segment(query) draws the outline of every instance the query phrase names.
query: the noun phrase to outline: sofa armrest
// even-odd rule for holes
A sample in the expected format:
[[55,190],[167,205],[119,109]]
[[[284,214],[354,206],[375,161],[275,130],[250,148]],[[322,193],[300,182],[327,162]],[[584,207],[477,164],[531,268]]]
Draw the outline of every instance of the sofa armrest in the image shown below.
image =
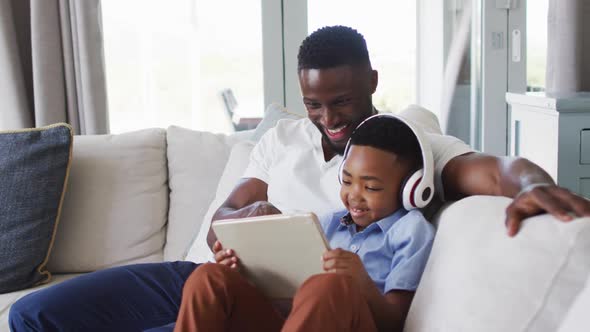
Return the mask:
[[579,219],[568,223],[560,222],[548,214],[527,219],[518,235],[513,238],[507,236],[504,224],[505,210],[511,199],[502,197],[472,196],[447,206],[436,216],[439,224],[431,255],[415,297],[406,324],[406,331],[522,331],[556,331],[576,296],[583,287],[590,273],[590,218]]

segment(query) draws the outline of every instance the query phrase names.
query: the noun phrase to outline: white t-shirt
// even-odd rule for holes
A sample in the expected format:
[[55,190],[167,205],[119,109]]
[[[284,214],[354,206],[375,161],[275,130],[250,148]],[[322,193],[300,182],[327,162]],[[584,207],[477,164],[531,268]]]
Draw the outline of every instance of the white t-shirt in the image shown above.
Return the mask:
[[[344,208],[339,196],[340,187],[337,174],[343,156],[338,155],[326,162],[324,158],[321,141],[321,134],[309,119],[305,118],[300,120],[280,120],[275,127],[271,129],[265,134],[254,148],[250,156],[250,161],[243,178],[257,178],[268,184],[268,201],[284,213],[310,211],[315,213],[319,216]],[[435,166],[435,190],[439,193],[439,197],[443,198],[442,181],[441,175],[444,167],[452,158],[473,151],[468,145],[456,138],[435,133],[431,128],[424,128],[427,136],[430,140]],[[411,116],[405,113],[405,117],[418,122]]]

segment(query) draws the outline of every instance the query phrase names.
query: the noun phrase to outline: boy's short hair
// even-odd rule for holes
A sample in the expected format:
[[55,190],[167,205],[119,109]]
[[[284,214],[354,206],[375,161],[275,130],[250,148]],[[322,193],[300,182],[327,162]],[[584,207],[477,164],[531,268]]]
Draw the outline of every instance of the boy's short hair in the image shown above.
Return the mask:
[[403,159],[410,161],[411,165],[411,169],[420,169],[423,165],[422,151],[417,138],[411,128],[396,118],[383,116],[384,117],[375,117],[367,120],[351,134],[350,145],[368,146],[383,150],[394,154]]
[[302,43],[299,49],[298,58],[298,71],[305,69],[321,69],[332,68],[344,65],[370,65],[369,57],[366,42],[363,36],[356,30],[349,27],[341,26],[328,26],[319,29],[308,36]]

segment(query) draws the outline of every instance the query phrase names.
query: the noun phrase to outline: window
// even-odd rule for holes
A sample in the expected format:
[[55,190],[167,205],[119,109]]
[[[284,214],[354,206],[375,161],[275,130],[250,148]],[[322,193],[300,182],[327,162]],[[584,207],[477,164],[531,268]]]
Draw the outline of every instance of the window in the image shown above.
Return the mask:
[[102,9],[110,125],[112,132],[117,133],[149,127],[166,127],[170,125],[178,125],[199,130],[228,133],[234,129],[221,95],[222,91],[230,89],[235,97],[240,115],[247,117],[262,116],[264,109],[261,6],[261,0],[238,1],[190,0],[128,0],[124,1],[102,0]]
[[547,44],[547,28],[548,6],[548,0],[527,1],[526,25],[527,33],[527,64],[526,68],[527,74],[527,91],[545,91],[545,85],[546,64]]
[[373,97],[373,104],[381,111],[397,112],[415,101],[416,41],[416,1],[391,1],[367,0],[362,2],[351,0],[308,0],[308,29],[310,33],[324,26],[333,25],[345,25],[357,29],[366,39],[373,68],[379,72],[379,82],[377,90]]

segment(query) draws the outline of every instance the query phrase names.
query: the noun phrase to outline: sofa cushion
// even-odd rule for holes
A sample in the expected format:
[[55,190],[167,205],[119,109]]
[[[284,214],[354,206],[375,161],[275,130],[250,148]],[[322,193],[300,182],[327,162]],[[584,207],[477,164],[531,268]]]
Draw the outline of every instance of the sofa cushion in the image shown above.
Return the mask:
[[230,148],[226,143],[227,138],[225,135],[191,130],[173,126],[167,129],[167,149],[169,176],[170,203],[167,232],[167,240],[164,252],[165,260],[171,261],[184,259],[192,240],[195,238],[207,209],[215,197],[215,191],[230,152]]
[[55,236],[61,211],[64,193],[69,173],[72,144],[72,128],[65,123],[47,127],[7,132],[0,132],[0,228],[0,294],[26,288],[49,281],[51,276],[46,267]]
[[49,268],[52,272],[73,273],[92,271],[118,265],[137,263],[162,261],[168,205],[167,167],[166,158],[166,135],[164,129],[149,129],[135,132],[117,135],[75,136],[71,174],[63,209],[63,215],[56,241],[54,251],[49,262]]
[[577,296],[575,301],[568,311],[566,317],[562,323],[558,332],[580,332],[587,331],[590,326],[590,315],[588,314],[588,310],[590,307],[590,278],[588,278],[586,285],[583,291]]
[[251,139],[252,141],[257,142],[269,129],[274,128],[279,120],[284,119],[291,119],[298,120],[304,117],[304,115],[293,113],[289,111],[281,105],[277,103],[271,103],[265,110],[264,117],[255,129]]
[[531,218],[525,221],[521,230],[515,238],[508,237],[504,226],[505,210],[511,200],[503,197],[474,196],[464,199],[449,206],[440,213],[438,229],[430,258],[415,296],[407,319],[405,331],[556,331],[575,297],[582,289],[590,273],[590,218],[579,219],[568,223],[556,221],[552,216],[544,215]]
[[210,205],[206,214],[202,221],[200,229],[196,238],[193,242],[187,255],[186,260],[191,261],[196,263],[200,263],[212,260],[213,256],[207,244],[206,240],[212,217],[216,211],[227,198],[243,174],[249,162],[250,153],[254,145],[254,142],[244,141],[233,146],[229,158],[217,187],[214,201]]

